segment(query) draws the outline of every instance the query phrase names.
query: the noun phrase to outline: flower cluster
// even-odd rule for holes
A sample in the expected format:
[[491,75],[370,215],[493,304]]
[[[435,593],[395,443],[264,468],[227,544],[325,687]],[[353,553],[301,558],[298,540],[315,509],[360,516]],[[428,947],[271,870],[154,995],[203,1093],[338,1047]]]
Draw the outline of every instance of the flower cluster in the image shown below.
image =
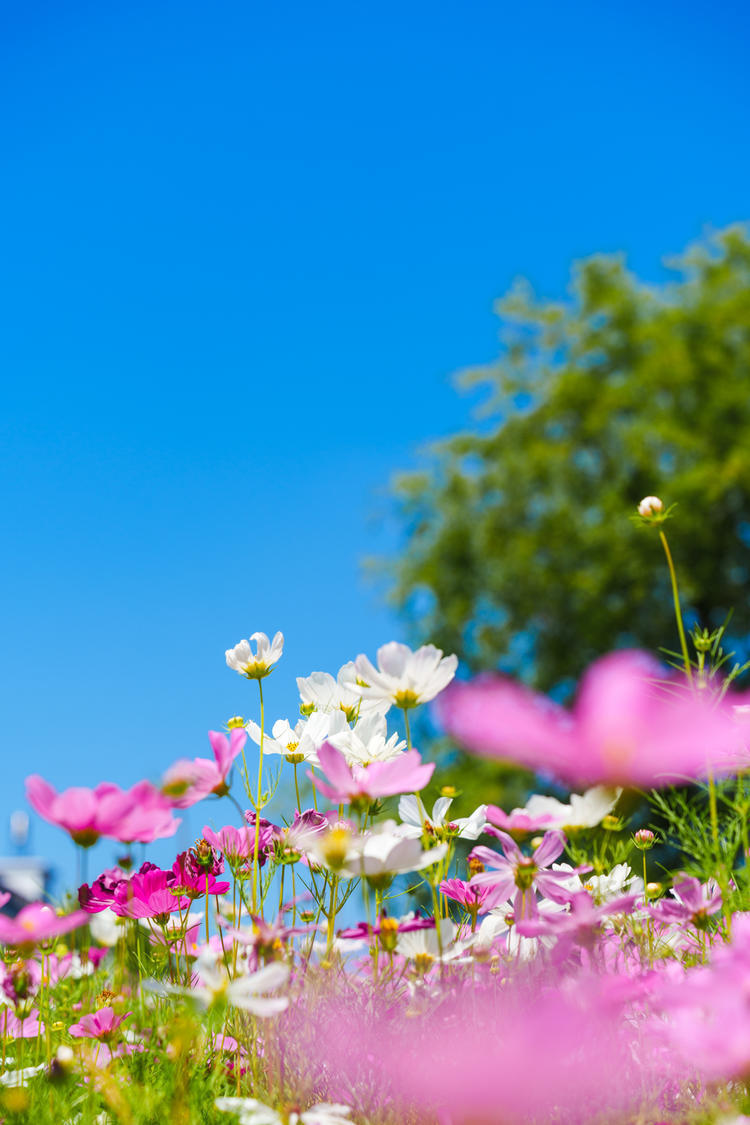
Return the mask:
[[[714,674],[666,671],[643,653],[613,653],[590,668],[570,709],[497,677],[456,681],[457,660],[429,644],[415,651],[395,642],[379,648],[375,663],[361,654],[333,675],[319,671],[297,679],[300,715],[266,719],[262,685],[283,656],[283,636],[254,633],[225,654],[260,704],[257,719],[234,718],[209,736],[212,758],[183,758],[167,768],[158,786],[144,780],[126,790],[109,783],[57,792],[39,776],[28,779],[29,803],[87,854],[101,838],[147,844],[176,832],[175,811],[206,802],[202,835],[167,867],[125,856],[79,888],[76,909],[35,903],[0,921],[3,1055],[0,1067],[0,1116],[5,1120],[52,1122],[238,1121],[247,1125],[472,1125],[500,1121],[505,1125],[702,1125],[743,1120],[750,1105],[750,899],[745,699]],[[456,789],[434,790],[436,769],[411,742],[414,709],[429,703],[447,732],[467,751],[512,761],[540,773],[538,791],[514,808],[492,803],[463,807]],[[640,520],[659,525],[664,507],[651,496],[639,508]],[[654,823],[637,789],[653,788]],[[693,781],[693,797],[668,787]]]

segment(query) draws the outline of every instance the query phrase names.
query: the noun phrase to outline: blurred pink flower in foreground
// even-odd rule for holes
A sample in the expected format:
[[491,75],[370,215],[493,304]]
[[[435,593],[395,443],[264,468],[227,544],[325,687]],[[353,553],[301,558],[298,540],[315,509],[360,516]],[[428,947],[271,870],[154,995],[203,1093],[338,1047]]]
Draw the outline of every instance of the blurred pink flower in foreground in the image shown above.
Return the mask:
[[594,663],[584,676],[574,707],[569,711],[545,697],[498,676],[451,684],[435,708],[446,730],[470,751],[489,757],[509,758],[532,769],[544,769],[570,782],[635,785],[647,787],[676,783],[704,775],[709,767],[722,771],[736,766],[741,746],[740,728],[730,704],[689,688],[683,678],[667,677],[663,669],[644,652],[626,651],[608,655]]
[[0,915],[0,942],[6,945],[21,946],[33,946],[66,933],[84,924],[87,920],[87,914],[81,910],[59,917],[48,904],[36,902],[24,907],[14,919]]
[[31,775],[26,782],[26,795],[31,806],[46,820],[64,829],[78,846],[91,847],[102,835],[125,842],[137,841],[145,843],[174,834],[180,822],[173,819],[169,804],[149,782],[143,781],[126,791],[111,783],[102,783],[93,789],[78,787],[69,788],[58,794],[51,785],[38,775]]
[[45,1027],[37,1010],[32,1010],[23,1020],[17,1016],[9,1008],[4,1007],[0,1016],[0,1033],[6,1039],[35,1038],[45,1031]]
[[316,787],[332,801],[354,803],[372,802],[380,797],[420,791],[428,783],[435,768],[435,763],[422,764],[420,753],[414,750],[387,761],[376,761],[366,766],[348,766],[345,756],[328,743],[324,743],[319,750],[320,766],[328,778],[326,783],[316,775],[308,773]]
[[220,732],[209,731],[208,736],[213,752],[214,760],[203,758],[177,760],[165,773],[162,783],[162,792],[174,807],[181,808],[190,807],[212,793],[218,796],[225,796],[229,791],[227,778],[236,757],[242,752],[247,738],[247,731],[242,728],[231,729],[229,737]]

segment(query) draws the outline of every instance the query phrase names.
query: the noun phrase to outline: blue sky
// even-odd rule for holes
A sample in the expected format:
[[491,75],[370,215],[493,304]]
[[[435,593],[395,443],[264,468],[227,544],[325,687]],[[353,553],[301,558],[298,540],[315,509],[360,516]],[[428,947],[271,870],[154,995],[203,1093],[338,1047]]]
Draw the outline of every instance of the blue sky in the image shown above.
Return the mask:
[[[748,218],[748,8],[742,3],[378,3],[228,3],[32,3],[5,9],[0,51],[2,176],[0,481],[4,528],[0,669],[4,779],[0,804],[0,851],[10,810],[23,805],[23,778],[37,770],[59,786],[155,777],[176,757],[206,753],[205,731],[248,707],[249,686],[224,666],[224,649],[256,629],[286,632],[287,650],[268,690],[271,718],[294,712],[294,675],[329,668],[402,634],[361,571],[361,558],[394,546],[394,532],[383,524],[390,474],[414,465],[419,447],[470,422],[470,404],[450,389],[451,372],[495,355],[497,328],[491,303],[521,274],[550,297],[563,293],[571,261],[597,251],[624,251],[643,277],[659,279],[662,259],[711,226]],[[35,819],[34,845],[71,871],[71,850],[62,834]],[[101,844],[91,867],[109,861],[113,848]],[[186,843],[203,822],[196,812],[186,830]]]

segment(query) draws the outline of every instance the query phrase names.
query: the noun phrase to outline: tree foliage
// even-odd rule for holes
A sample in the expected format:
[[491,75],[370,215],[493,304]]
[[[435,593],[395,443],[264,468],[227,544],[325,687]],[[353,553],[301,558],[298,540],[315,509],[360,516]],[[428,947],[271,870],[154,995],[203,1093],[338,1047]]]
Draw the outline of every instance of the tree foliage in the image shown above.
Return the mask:
[[395,496],[406,548],[390,565],[392,598],[411,623],[415,641],[429,640],[458,655],[473,670],[499,667],[545,689],[568,685],[594,657],[616,646],[677,647],[667,574],[657,536],[627,518],[643,495],[656,494],[679,505],[667,529],[681,580],[683,602],[702,625],[717,625],[733,609],[731,635],[741,638],[750,633],[748,582],[750,530],[750,236],[736,225],[692,247],[669,265],[675,279],[661,286],[647,285],[629,272],[621,256],[593,256],[573,268],[569,299],[559,302],[537,299],[527,284],[519,282],[496,306],[502,322],[502,352],[496,363],[460,375],[461,388],[487,390],[483,424],[432,447],[425,469],[396,478]]

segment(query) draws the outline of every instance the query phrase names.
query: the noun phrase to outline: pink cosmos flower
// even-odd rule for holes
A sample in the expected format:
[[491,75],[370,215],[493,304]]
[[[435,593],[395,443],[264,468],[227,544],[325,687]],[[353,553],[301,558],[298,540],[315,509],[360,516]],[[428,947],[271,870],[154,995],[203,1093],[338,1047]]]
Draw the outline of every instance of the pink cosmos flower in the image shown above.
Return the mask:
[[123,917],[134,918],[165,917],[174,911],[188,909],[191,900],[183,894],[177,894],[174,890],[176,879],[173,871],[167,872],[156,868],[134,875],[130,880],[118,884],[115,890],[115,898],[111,905],[112,912]]
[[34,1009],[24,1018],[20,1018],[6,1006],[0,1010],[0,1033],[6,1039],[35,1038],[45,1031],[45,1024],[41,1021],[39,1012]]
[[588,947],[592,946],[601,931],[604,919],[612,915],[631,912],[640,896],[634,894],[619,897],[599,906],[595,905],[593,897],[583,890],[570,895],[570,911],[541,914],[518,922],[517,929],[521,936],[530,937],[549,935],[564,937],[576,944]]
[[69,1033],[73,1038],[97,1039],[97,1045],[93,1060],[95,1067],[106,1067],[114,1058],[133,1054],[136,1048],[120,1042],[113,1050],[111,1042],[119,1026],[131,1013],[128,1012],[120,1016],[116,1015],[113,1008],[107,1006],[85,1016],[77,1023],[69,1027]]
[[503,855],[483,846],[474,847],[471,854],[485,865],[486,870],[473,876],[469,884],[479,887],[489,887],[493,889],[491,905],[497,905],[509,899],[515,892],[514,911],[517,921],[536,916],[537,911],[535,891],[557,903],[567,903],[572,893],[564,885],[570,881],[571,871],[553,871],[545,870],[561,855],[566,843],[566,836],[559,830],[548,831],[531,856],[525,856],[512,837],[498,830],[497,835],[503,850]]
[[168,805],[147,782],[142,782],[125,792],[112,783],[102,783],[93,790],[76,786],[57,794],[53,787],[38,775],[31,775],[26,782],[26,794],[30,804],[44,819],[64,829],[78,846],[91,847],[102,835],[126,842],[137,840],[147,842],[174,834],[179,823],[172,818]]
[[0,915],[0,942],[6,945],[25,947],[39,944],[68,932],[84,924],[87,920],[87,914],[81,910],[61,917],[46,903],[38,902],[24,906],[14,919]]
[[495,892],[492,886],[481,886],[455,878],[443,881],[438,888],[447,898],[457,902],[473,917],[488,912],[496,900]]
[[228,824],[215,833],[209,826],[204,826],[202,833],[204,839],[225,856],[230,866],[236,866],[240,861],[251,857],[254,849],[254,832],[249,828],[238,829]]
[[510,758],[532,769],[546,769],[572,782],[618,784],[649,787],[683,781],[704,774],[709,764],[716,769],[731,768],[731,758],[736,759],[742,739],[730,704],[689,689],[684,680],[674,677],[667,683],[663,669],[644,652],[626,651],[608,655],[594,663],[584,677],[572,712],[499,676],[449,686],[436,708],[446,730],[471,751],[490,757]]
[[705,930],[709,916],[718,912],[722,906],[722,896],[717,884],[713,879],[703,886],[696,877],[685,876],[682,880],[674,884],[671,890],[672,899],[665,898],[649,906],[649,912],[657,921],[681,925],[686,923]]
[[156,787],[146,780],[134,785],[129,792],[135,802],[132,810],[124,815],[119,824],[115,838],[126,843],[136,842],[146,844],[159,839],[172,837],[181,823],[180,819],[174,817],[171,804]]
[[[207,895],[218,895],[226,893],[229,889],[229,883],[225,881],[218,882],[212,872],[198,867],[194,861],[194,855],[192,849],[178,855],[173,864],[172,871],[174,884],[192,900]],[[220,866],[216,867],[217,874],[223,869],[223,861],[219,860]]]
[[229,791],[227,778],[234,761],[243,749],[247,738],[247,732],[243,727],[230,730],[229,738],[221,732],[209,731],[208,736],[214,755],[214,761],[204,758],[182,759],[173,764],[167,771],[162,781],[162,793],[168,797],[174,807],[183,808],[190,807],[212,793],[218,796],[225,796]]
[[85,1015],[79,1022],[70,1026],[68,1030],[71,1036],[78,1038],[94,1038],[104,1042],[110,1040],[119,1026],[131,1013],[129,1012],[122,1015],[117,1015],[112,1007],[106,1006],[90,1014]]
[[308,772],[316,787],[334,803],[371,803],[380,797],[419,791],[427,785],[435,768],[435,763],[422,764],[420,753],[414,750],[401,754],[396,758],[386,761],[375,761],[366,766],[348,765],[345,756],[328,743],[324,743],[318,753],[320,764],[329,781],[325,782],[315,774]]
[[541,830],[550,825],[552,818],[547,814],[532,816],[525,809],[515,808],[509,815],[496,805],[488,805],[486,811],[486,819],[489,823],[485,828],[485,832],[494,835],[497,828],[511,834],[525,835]]

